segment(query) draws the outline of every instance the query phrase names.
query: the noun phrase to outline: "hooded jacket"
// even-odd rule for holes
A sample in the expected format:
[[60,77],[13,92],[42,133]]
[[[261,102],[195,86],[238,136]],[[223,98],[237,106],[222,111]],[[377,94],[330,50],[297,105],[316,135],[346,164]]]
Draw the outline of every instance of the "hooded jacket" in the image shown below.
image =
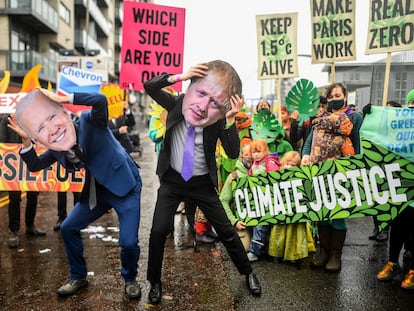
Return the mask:
[[[235,216],[234,212],[235,208],[233,200],[233,188],[232,186],[234,181],[233,174],[229,174],[224,184],[219,196],[220,201],[221,201],[228,218],[233,226],[240,220]],[[235,172],[237,175],[237,179],[242,178],[248,176],[248,170],[239,158],[236,162],[236,168]]]

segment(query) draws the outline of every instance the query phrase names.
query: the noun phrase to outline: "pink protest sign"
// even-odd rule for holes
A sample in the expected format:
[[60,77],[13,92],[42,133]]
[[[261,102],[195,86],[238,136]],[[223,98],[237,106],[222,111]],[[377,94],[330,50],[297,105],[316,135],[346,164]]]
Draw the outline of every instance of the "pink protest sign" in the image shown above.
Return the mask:
[[[127,89],[140,91],[144,90],[143,86],[143,82],[155,76],[165,73],[177,74],[182,72],[183,64],[184,33],[185,29],[185,9],[151,4],[151,3],[128,1],[124,1],[124,15],[122,37],[120,84],[123,89]],[[181,91],[182,83],[176,83],[173,86],[176,91]]]

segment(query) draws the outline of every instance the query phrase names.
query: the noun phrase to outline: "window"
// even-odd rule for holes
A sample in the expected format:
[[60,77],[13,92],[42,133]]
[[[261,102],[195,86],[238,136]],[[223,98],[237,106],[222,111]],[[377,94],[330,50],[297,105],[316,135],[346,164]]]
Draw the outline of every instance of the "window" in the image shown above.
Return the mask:
[[34,33],[32,33],[27,29],[23,27],[18,23],[13,20],[11,24],[10,37],[10,70],[25,70],[29,69],[33,66],[32,55],[33,57],[33,52],[38,50],[38,46],[37,35]]
[[405,103],[406,98],[407,80],[407,72],[405,71],[399,71],[395,73],[394,96],[395,100],[399,101],[401,103]]
[[69,9],[62,3],[60,3],[59,10],[59,15],[61,19],[65,21],[66,24],[70,25],[70,13],[71,13]]

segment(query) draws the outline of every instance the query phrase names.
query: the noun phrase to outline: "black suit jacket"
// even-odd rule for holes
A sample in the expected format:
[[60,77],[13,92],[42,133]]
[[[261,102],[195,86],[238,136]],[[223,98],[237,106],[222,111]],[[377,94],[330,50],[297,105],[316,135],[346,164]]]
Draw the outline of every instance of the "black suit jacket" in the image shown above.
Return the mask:
[[[183,99],[186,94],[175,96],[161,89],[172,84],[167,80],[170,74],[164,74],[147,81],[143,84],[147,93],[160,105],[165,108],[168,112],[166,123],[166,130],[165,137],[159,155],[157,170],[157,175],[161,178],[170,166],[171,144],[172,131],[175,126],[184,120],[182,109]],[[216,157],[215,153],[218,139],[220,140],[226,153],[230,158],[235,159],[239,157],[240,149],[240,142],[237,130],[234,124],[226,129],[225,119],[221,119],[215,123],[203,129],[203,140],[206,162],[210,177],[214,185],[218,186],[217,174]]]

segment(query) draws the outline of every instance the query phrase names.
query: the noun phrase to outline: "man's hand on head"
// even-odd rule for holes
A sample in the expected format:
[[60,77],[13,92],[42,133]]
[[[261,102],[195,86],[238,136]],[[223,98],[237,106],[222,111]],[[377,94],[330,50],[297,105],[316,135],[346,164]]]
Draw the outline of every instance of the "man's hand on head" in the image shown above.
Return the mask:
[[23,139],[30,139],[29,135],[17,124],[16,118],[14,114],[13,114],[8,117],[8,122],[7,126],[15,132]]
[[14,114],[13,114],[8,117],[8,124],[7,126],[15,132],[21,137],[24,148],[30,147],[31,145],[31,140],[28,134],[18,125]]
[[208,68],[205,63],[201,63],[193,66],[186,72],[181,74],[180,77],[180,79],[184,81],[196,77],[201,78],[205,77],[208,73]]
[[50,99],[54,101],[62,104],[71,102],[70,101],[70,96],[68,95],[59,95],[55,93],[43,88],[39,88],[39,91],[43,94]]
[[239,112],[240,112],[244,105],[245,104],[245,100],[244,95],[240,95],[236,94],[230,97],[230,108],[226,113],[226,123],[229,125],[235,122],[235,115]]

